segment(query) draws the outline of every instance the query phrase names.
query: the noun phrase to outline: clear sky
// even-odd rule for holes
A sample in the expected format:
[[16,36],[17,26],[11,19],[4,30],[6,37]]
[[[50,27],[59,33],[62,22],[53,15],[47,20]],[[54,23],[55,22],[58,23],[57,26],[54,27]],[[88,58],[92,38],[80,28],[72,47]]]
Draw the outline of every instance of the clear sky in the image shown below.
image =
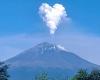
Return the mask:
[[100,53],[100,11],[100,4],[99,6],[100,1],[98,0],[0,0],[0,59],[3,60],[4,60],[13,56],[14,56],[20,52],[33,46],[37,43],[48,40],[50,40],[49,30],[43,22],[39,15],[38,11],[39,7],[42,3],[47,3],[51,5],[58,3],[62,4],[65,7],[69,17],[71,18],[71,23],[67,24],[66,22],[62,24],[61,23],[58,30],[55,34],[56,39],[55,39],[57,43],[62,45],[66,47],[69,51],[73,52],[87,60],[100,65],[99,59]]

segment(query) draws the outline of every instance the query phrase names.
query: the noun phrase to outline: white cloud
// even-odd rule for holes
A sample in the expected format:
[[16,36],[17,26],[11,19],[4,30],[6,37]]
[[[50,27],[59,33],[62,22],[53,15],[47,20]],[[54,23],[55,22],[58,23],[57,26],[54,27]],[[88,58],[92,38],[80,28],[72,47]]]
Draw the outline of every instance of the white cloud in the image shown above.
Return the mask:
[[63,21],[63,18],[67,18],[67,13],[64,6],[60,4],[56,4],[52,6],[48,5],[50,4],[44,3],[40,6],[39,11],[40,15],[42,16],[43,20],[49,28],[50,29],[50,33],[53,34],[54,34],[57,29],[58,26],[62,19]]

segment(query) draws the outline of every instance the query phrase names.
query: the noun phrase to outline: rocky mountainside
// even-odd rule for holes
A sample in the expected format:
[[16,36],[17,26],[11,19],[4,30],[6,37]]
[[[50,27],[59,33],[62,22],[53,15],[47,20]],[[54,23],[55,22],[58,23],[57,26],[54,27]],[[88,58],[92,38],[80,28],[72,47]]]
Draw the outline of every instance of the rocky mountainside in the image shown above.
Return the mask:
[[78,70],[82,68],[85,69],[89,70],[97,68],[100,68],[100,67],[81,58],[73,53],[69,52],[63,47],[59,45],[51,44],[52,43],[43,42],[45,43],[41,43],[28,50],[27,50],[12,58],[6,61],[7,64],[11,64],[10,65],[9,73],[10,71],[12,78],[11,80],[28,80],[32,78],[33,76],[34,75],[40,72],[44,72],[43,71],[50,73],[50,74],[58,76],[62,74],[62,75],[66,75],[65,74],[69,76],[73,74]]

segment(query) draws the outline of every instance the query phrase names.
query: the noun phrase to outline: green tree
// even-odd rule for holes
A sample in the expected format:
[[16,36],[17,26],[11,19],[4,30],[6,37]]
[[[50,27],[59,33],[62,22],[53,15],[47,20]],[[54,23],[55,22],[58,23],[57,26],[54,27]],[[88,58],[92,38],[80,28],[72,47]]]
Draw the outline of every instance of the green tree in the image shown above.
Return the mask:
[[88,79],[91,80],[100,80],[100,70],[93,70],[89,75]]
[[8,74],[7,69],[8,71],[8,65],[6,65],[2,62],[0,62],[0,80],[8,80],[9,75]]
[[82,70],[79,70],[77,74],[71,79],[73,80],[88,80],[88,74],[86,70],[80,69]]
[[44,72],[45,73],[42,73],[36,76],[35,79],[36,80],[48,80],[48,74]]

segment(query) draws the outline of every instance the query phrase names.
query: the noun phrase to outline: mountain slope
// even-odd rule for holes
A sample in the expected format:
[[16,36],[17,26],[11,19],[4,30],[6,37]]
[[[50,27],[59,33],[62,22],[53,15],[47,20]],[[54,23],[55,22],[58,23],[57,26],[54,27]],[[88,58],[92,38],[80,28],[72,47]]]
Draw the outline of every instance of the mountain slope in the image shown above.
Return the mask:
[[[81,69],[81,68],[90,70],[93,69],[98,68],[100,67],[87,61],[70,52],[66,52],[68,51],[61,46],[48,43],[44,42],[44,43],[39,44],[32,48],[28,50],[27,50],[20,54],[6,61],[8,65],[9,63],[11,66],[10,70],[9,70],[12,75],[13,79],[14,80],[20,80],[22,79],[27,80],[29,78],[33,76],[31,75],[35,75],[35,73],[43,71],[46,71],[53,74],[54,75],[56,75],[56,71],[59,75],[61,74],[65,74],[65,73],[69,75],[73,74],[75,72],[79,69]],[[28,76],[26,77],[28,78],[23,77],[25,78],[22,77],[24,75]]]

